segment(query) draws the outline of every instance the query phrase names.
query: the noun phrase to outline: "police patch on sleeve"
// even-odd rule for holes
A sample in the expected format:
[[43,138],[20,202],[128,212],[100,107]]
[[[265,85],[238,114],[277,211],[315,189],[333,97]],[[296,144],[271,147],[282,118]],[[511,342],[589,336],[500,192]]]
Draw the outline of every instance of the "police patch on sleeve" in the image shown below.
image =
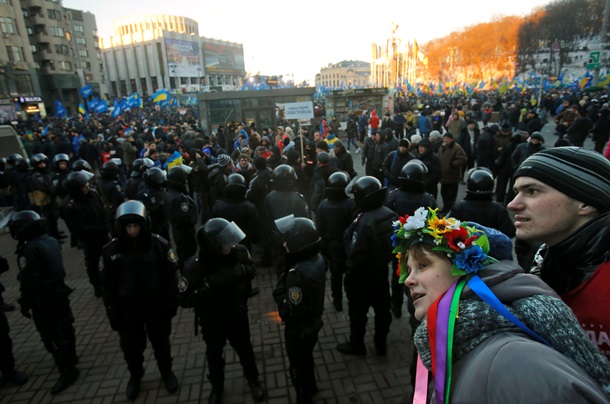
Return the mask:
[[180,208],[183,211],[181,212],[187,213],[189,210],[189,206],[186,202],[182,202],[184,203],[181,203]]
[[178,291],[179,293],[183,293],[187,290],[189,285],[188,281],[185,277],[181,277],[178,284]]
[[176,257],[173,251],[174,250],[170,248],[168,251],[167,256],[168,260],[173,263],[177,263]]
[[302,289],[299,287],[290,287],[288,291],[288,297],[291,303],[295,305],[298,305],[302,300]]
[[18,260],[18,263],[19,269],[23,270],[26,266],[27,265],[27,261],[25,256],[20,256]]

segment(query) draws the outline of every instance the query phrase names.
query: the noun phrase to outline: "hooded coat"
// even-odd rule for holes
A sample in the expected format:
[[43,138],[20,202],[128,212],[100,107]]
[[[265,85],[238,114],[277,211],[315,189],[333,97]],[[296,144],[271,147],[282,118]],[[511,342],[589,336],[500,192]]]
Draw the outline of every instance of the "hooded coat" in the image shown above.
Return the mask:
[[[503,304],[532,330],[546,340],[553,348],[531,339],[519,328],[478,298],[468,286],[464,287],[459,305],[459,315],[456,319],[453,343],[453,370],[451,382],[450,399],[452,403],[516,403],[535,402],[606,403],[610,394],[610,366],[598,349],[591,344],[571,311],[545,283],[533,275],[522,273],[522,269],[511,261],[501,261],[486,267],[478,274]],[[428,369],[432,368],[426,316],[414,337],[414,342],[424,364]]]

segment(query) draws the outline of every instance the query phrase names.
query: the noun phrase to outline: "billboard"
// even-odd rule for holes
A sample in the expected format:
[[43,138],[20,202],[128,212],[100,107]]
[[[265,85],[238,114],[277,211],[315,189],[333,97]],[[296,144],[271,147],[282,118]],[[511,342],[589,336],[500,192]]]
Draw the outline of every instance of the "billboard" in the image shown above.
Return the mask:
[[165,42],[168,68],[169,76],[176,77],[201,77],[203,74],[200,63],[199,54],[199,47],[197,42],[195,42],[166,38],[165,37]]
[[221,44],[208,42],[203,42],[203,51],[206,74],[239,75],[243,75],[245,71],[243,49],[242,47],[233,46],[225,44]]

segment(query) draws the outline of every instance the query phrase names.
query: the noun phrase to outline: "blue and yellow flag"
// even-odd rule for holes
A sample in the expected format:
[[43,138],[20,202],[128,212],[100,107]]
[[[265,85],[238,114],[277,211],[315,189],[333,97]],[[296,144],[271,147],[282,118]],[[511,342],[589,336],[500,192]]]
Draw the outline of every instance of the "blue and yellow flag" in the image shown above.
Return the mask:
[[170,94],[168,90],[164,89],[159,89],[152,95],[152,99],[153,103],[156,103],[169,100],[170,96]]

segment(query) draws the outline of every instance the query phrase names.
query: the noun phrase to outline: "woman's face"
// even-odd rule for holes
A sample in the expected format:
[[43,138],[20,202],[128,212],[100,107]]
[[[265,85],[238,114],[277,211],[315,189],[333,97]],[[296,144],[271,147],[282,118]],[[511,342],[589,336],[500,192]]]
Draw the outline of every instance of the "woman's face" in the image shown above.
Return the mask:
[[415,310],[415,318],[420,321],[425,317],[431,305],[454,283],[459,279],[459,276],[451,276],[451,270],[452,264],[449,259],[440,257],[434,254],[426,253],[420,253],[421,257],[416,258],[409,252],[407,264],[409,275],[405,281],[405,285],[409,288],[412,299],[413,298]]

